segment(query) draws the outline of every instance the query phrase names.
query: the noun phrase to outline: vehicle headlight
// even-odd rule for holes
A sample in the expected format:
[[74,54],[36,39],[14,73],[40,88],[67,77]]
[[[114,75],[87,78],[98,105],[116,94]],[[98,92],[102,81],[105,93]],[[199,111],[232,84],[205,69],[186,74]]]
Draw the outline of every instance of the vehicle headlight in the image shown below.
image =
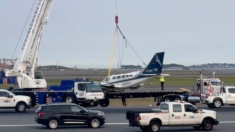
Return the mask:
[[98,115],[99,116],[104,116],[104,113],[99,112]]
[[30,102],[32,100],[29,98],[27,98],[27,102]]
[[215,119],[217,119],[216,113],[214,113]]

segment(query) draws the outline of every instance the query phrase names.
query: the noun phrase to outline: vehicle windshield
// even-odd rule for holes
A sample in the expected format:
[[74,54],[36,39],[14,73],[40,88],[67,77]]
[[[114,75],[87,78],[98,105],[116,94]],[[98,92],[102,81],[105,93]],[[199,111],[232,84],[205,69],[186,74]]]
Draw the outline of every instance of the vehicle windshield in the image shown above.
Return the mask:
[[212,85],[220,85],[220,82],[211,82]]
[[10,94],[14,96],[16,96],[13,92],[9,91],[8,90],[9,94]]
[[86,83],[87,91],[88,92],[102,92],[102,89],[100,83]]
[[34,73],[35,79],[44,79],[42,73],[37,71],[37,72]]

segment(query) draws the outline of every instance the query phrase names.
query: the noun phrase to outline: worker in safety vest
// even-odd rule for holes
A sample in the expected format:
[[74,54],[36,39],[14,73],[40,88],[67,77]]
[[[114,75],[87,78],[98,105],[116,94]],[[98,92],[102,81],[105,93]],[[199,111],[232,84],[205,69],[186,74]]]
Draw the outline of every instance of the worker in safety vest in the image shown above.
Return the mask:
[[162,90],[164,90],[164,80],[165,82],[163,75],[160,75],[160,81]]

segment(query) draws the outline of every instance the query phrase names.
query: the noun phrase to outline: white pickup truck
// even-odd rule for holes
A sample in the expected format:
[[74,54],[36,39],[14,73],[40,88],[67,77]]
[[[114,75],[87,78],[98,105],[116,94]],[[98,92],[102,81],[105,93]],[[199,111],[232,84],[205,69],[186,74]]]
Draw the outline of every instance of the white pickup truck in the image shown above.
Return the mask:
[[31,98],[27,96],[16,95],[11,92],[7,90],[0,89],[0,109],[12,109],[12,108],[16,110],[16,111],[21,113],[26,111],[26,108],[30,109],[31,103]]
[[235,86],[224,86],[226,87],[221,87],[220,93],[216,93],[208,94],[206,97],[205,102],[208,106],[210,108],[219,108],[224,105],[227,104],[232,106],[235,105]]
[[159,107],[161,108],[157,109],[153,109],[150,111],[127,111],[126,113],[126,117],[128,121],[129,119],[129,126],[136,127],[134,126],[139,127],[142,131],[159,132],[162,125],[163,126],[193,126],[194,129],[198,130],[202,128],[206,131],[209,131],[213,129],[213,125],[218,125],[219,121],[217,120],[217,116],[215,111],[201,109],[197,109],[196,107],[189,103],[181,102],[162,102]]

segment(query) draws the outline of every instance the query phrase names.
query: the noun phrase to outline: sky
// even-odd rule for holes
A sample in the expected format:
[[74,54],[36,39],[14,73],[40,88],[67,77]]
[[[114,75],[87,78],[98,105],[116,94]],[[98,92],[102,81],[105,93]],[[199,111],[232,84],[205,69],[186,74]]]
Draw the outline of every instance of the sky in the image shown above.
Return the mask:
[[[83,68],[109,68],[111,51],[114,37],[115,25],[115,19],[116,12],[119,17],[119,26],[125,36],[130,43],[134,50],[130,46],[130,45],[125,46],[125,42],[119,33],[115,46],[115,50],[113,55],[112,66],[114,68],[118,67],[119,53],[123,50],[123,56],[122,65],[140,65],[144,67],[141,58],[147,65],[155,53],[165,51],[164,64],[176,63],[178,64],[189,65],[209,63],[234,63],[235,49],[235,0],[171,0],[150,0],[146,1],[142,0],[117,0],[117,13],[116,10],[116,0],[56,0],[51,11],[48,22],[43,31],[38,58],[39,65],[56,65],[58,59],[58,64],[63,66]],[[13,58],[19,57],[22,46],[37,4],[39,0],[37,0],[31,13],[25,29],[23,28],[34,0],[0,0],[0,58],[4,58],[11,59],[15,48],[20,37],[19,44]],[[138,54],[141,59],[135,54],[134,49]],[[19,36],[23,30],[23,36]]]

